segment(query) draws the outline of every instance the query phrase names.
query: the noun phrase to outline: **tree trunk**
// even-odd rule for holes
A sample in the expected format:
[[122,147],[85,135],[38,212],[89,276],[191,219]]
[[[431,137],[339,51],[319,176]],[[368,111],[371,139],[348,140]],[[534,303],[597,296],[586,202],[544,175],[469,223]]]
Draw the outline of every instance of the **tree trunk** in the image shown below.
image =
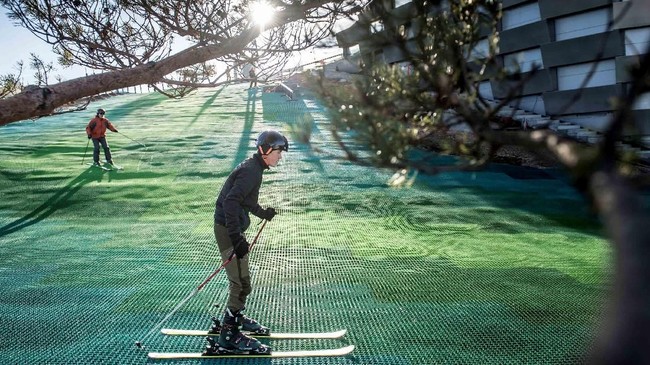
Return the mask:
[[162,77],[171,73],[178,69],[240,51],[247,44],[257,36],[256,30],[249,30],[221,45],[189,48],[158,62],[153,62],[132,68],[108,72],[96,75],[87,76],[44,87],[28,86],[20,93],[14,96],[0,100],[0,126],[34,117],[50,115],[56,108],[84,97],[96,95],[100,93],[143,84],[152,84],[158,82]]
[[594,350],[590,364],[650,364],[650,216],[647,211],[645,197],[627,184],[614,168],[597,170],[590,180],[589,188],[603,220],[614,247],[614,262],[615,276],[610,303]]

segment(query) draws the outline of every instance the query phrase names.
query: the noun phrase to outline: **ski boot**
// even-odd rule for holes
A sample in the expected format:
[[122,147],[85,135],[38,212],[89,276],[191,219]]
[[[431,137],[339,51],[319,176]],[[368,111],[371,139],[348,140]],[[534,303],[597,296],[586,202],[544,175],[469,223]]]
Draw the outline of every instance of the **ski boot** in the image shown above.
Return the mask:
[[208,332],[209,335],[219,335],[221,331],[221,323],[219,319],[213,316],[212,318],[211,316],[212,324]]
[[217,354],[233,353],[238,354],[271,354],[271,348],[263,344],[256,339],[245,335],[240,331],[238,318],[241,316],[238,312],[233,313],[230,309],[226,309],[219,338],[218,341],[218,349],[216,350]]
[[253,335],[257,335],[266,336],[270,335],[270,328],[264,326],[260,324],[255,320],[246,316],[241,313],[244,309],[243,309],[238,312],[237,318],[238,322],[241,326],[241,330],[249,332]]

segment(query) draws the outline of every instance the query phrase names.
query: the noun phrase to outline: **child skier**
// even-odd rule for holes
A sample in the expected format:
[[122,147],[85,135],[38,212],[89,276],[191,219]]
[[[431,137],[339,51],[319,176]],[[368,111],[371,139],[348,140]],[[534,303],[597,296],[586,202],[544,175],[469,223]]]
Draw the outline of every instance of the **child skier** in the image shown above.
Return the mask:
[[268,334],[270,330],[252,319],[242,314],[247,297],[252,291],[248,259],[249,244],[243,234],[250,224],[249,213],[266,220],[271,221],[276,214],[275,208],[263,209],[258,203],[259,190],[262,182],[262,171],[276,166],[282,157],[282,151],[288,151],[289,146],[286,137],[276,131],[269,130],[261,133],[258,137],[256,143],[257,150],[255,154],[238,165],[227,178],[216,201],[214,217],[214,234],[224,262],[234,254],[236,256],[225,268],[229,281],[229,296],[222,323],[222,328],[218,341],[219,349],[229,352],[263,354],[270,353],[271,349],[254,338],[244,335],[241,331],[248,331],[258,334]]

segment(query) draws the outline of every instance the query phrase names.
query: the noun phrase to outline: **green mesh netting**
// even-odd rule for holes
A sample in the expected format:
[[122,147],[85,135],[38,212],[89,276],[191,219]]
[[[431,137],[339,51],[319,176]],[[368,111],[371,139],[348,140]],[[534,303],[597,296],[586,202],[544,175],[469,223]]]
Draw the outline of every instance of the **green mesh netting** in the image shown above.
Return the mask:
[[[393,172],[356,166],[328,156],[315,154],[294,140],[280,167],[265,174],[260,204],[274,206],[280,213],[264,230],[251,258],[254,287],[246,312],[278,332],[350,330],[343,340],[284,340],[271,343],[276,350],[309,349],[357,344],[354,355],[341,358],[278,359],[273,364],[571,364],[584,362],[611,280],[610,249],[596,220],[588,214],[585,203],[557,173],[497,165],[484,172],[419,175],[411,189],[396,189],[386,185]],[[120,96],[90,104],[88,111],[11,124],[0,129],[0,364],[130,364],[157,363],[134,346],[219,265],[212,229],[214,199],[230,170],[252,153],[256,135],[267,127],[287,132],[291,126],[313,120],[313,145],[332,151],[325,110],[313,97],[293,102],[273,93],[248,93],[239,86],[203,91],[180,101],[153,94]],[[219,314],[226,299],[227,281],[222,272],[169,319],[162,327],[208,329],[210,316]],[[82,165],[86,141],[84,128],[96,108],[101,106],[123,135],[108,132],[115,161],[125,170],[109,172],[90,167],[92,144]],[[201,337],[166,337],[155,331],[144,341],[149,351],[201,351],[205,344]],[[226,363],[231,364],[271,363],[267,360],[183,360],[164,364]],[[259,228],[254,219],[248,235],[250,239]]]

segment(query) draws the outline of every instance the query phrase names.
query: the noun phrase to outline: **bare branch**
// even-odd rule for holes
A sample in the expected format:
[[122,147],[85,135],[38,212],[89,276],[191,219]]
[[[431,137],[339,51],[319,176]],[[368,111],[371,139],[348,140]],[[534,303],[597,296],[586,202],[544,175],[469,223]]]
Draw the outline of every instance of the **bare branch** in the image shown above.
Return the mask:
[[[344,11],[359,11],[355,7],[325,0],[278,2],[274,19],[264,30],[248,18],[245,2],[227,0],[186,2],[167,0],[150,1],[146,0],[108,0],[101,2],[38,0],[27,2],[16,0],[3,0],[2,5],[10,10],[10,17],[53,46],[63,65],[76,64],[107,72],[40,88],[30,88],[17,95],[0,101],[0,125],[23,119],[51,114],[57,107],[79,98],[120,88],[144,84],[154,85],[164,79],[173,80],[172,72],[194,65],[211,62],[224,63],[228,71],[248,63],[254,63],[260,71],[260,78],[267,79],[279,72],[286,64],[289,54],[286,50],[299,50],[327,35],[336,17]],[[171,56],[173,41],[179,37],[184,37],[196,43]],[[215,84],[217,80],[202,76],[184,82]],[[187,95],[194,87],[176,89],[172,96]]]
[[22,61],[18,61],[16,67],[18,74],[12,74],[0,75],[0,99],[16,94],[22,87],[21,82],[21,78],[23,69],[23,65]]

